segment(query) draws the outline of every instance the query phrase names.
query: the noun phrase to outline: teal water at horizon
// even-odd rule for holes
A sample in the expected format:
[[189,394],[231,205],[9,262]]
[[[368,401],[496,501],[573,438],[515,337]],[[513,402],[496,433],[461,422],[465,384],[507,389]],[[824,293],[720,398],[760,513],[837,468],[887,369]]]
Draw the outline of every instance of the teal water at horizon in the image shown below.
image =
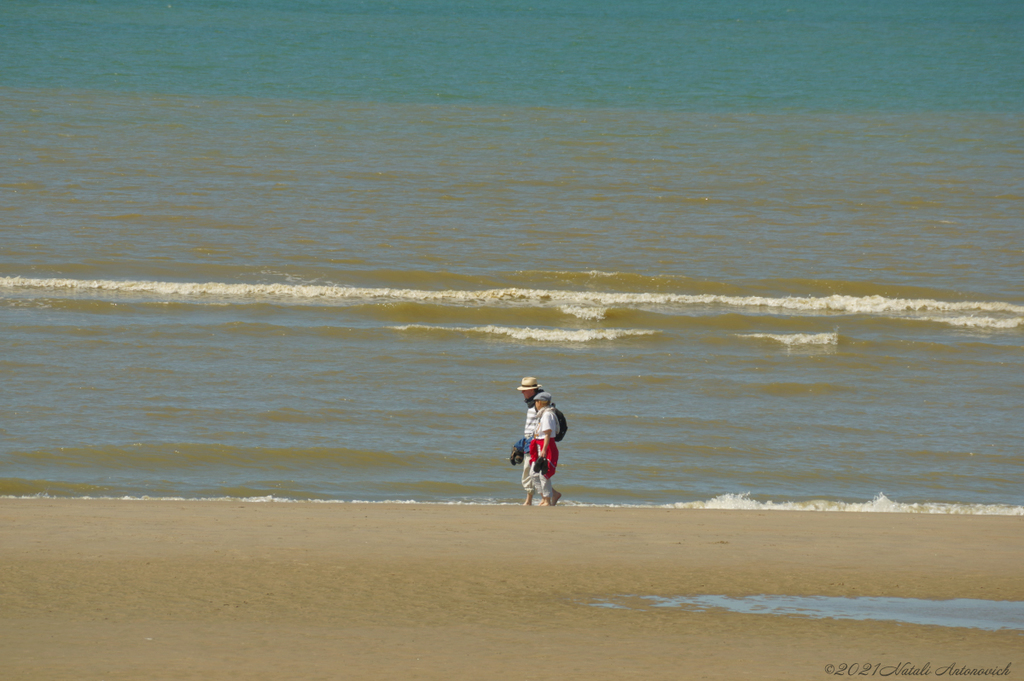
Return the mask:
[[245,2],[25,1],[4,2],[0,47],[0,85],[208,96],[542,107],[583,107],[704,111],[1022,111],[1024,100],[1024,6],[1008,0],[967,3],[925,0],[894,3],[881,0],[830,3],[745,1],[723,4],[660,1],[488,2],[422,0],[405,2]]

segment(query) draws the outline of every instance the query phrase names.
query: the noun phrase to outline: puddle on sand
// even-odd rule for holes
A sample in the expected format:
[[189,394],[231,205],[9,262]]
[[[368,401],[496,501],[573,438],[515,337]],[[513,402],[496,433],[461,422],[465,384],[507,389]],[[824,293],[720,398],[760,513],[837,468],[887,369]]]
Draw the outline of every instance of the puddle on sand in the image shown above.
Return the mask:
[[1024,630],[1024,602],[1010,601],[994,601],[974,599],[932,600],[901,598],[868,597],[850,598],[816,596],[808,597],[773,595],[765,595],[736,598],[718,595],[684,597],[626,596],[591,602],[590,606],[623,609],[680,608],[692,611],[719,609],[748,614],[784,615],[820,619],[886,620],[905,623],[981,629],[994,631],[1003,629]]

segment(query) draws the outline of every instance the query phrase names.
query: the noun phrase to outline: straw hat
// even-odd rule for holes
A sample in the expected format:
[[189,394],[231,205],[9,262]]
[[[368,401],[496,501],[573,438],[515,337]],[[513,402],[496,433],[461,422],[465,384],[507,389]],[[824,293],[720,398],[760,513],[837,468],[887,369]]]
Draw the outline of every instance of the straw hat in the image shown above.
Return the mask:
[[539,390],[543,387],[540,385],[535,377],[524,377],[521,382],[521,385],[516,389],[520,391],[535,390]]

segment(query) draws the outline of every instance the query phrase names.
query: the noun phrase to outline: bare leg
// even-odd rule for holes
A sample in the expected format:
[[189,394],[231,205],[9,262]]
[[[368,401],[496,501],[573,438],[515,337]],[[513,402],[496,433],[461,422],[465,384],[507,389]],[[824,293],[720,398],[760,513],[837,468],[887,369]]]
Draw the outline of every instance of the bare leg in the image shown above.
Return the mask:
[[554,505],[551,500],[552,499],[549,495],[548,497],[543,497],[543,501],[538,505],[540,506],[552,506]]
[[563,495],[552,487],[552,506],[556,505],[562,496]]
[[524,501],[522,505],[533,505],[533,494],[531,491],[527,496],[525,501]]

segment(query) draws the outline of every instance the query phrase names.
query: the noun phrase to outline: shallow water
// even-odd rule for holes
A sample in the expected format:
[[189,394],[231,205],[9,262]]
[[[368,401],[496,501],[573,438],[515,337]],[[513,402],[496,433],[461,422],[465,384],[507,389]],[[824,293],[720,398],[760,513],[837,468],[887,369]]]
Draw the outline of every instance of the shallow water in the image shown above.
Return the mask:
[[593,602],[592,606],[625,609],[648,608],[680,608],[693,611],[724,610],[741,613],[825,619],[880,620],[914,624],[970,628],[988,630],[1024,630],[1024,602],[971,599],[955,599],[940,601],[906,598],[861,597],[853,598],[814,596],[808,597],[776,595],[764,595],[736,598],[714,595],[675,597],[641,596]]

